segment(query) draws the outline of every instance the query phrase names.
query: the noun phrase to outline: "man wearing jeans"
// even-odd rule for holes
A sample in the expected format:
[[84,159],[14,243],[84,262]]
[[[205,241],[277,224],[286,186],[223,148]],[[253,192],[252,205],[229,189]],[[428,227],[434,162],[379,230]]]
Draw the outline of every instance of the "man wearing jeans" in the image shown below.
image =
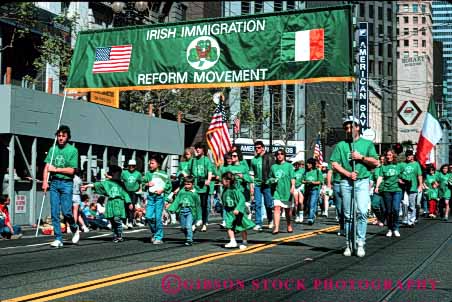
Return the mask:
[[[345,231],[347,244],[344,252],[344,256],[351,256],[351,251],[352,247],[350,242],[354,240],[352,222],[357,224],[357,236],[356,240],[358,245],[357,254],[358,257],[363,257],[365,254],[364,246],[366,237],[368,205],[370,201],[369,182],[370,170],[379,165],[377,158],[378,156],[372,142],[360,137],[359,131],[360,129],[359,120],[351,116],[344,121],[343,125],[346,135],[346,140],[339,142],[336,146],[330,159],[333,169],[341,175],[340,188],[342,196],[345,222]],[[353,222],[352,214],[352,206],[356,207],[357,215],[357,221]]]
[[269,225],[268,224],[269,229],[273,229],[273,217],[272,213],[273,205],[273,201],[270,188],[266,183],[269,176],[272,164],[275,162],[273,155],[265,151],[265,147],[262,141],[257,141],[254,143],[256,155],[251,162],[251,169],[254,175],[254,193],[255,211],[256,215],[255,220],[256,225],[253,230],[259,231],[262,230],[262,225],[263,221],[262,214],[262,197],[264,198],[264,202],[267,218]]
[[49,188],[49,172],[51,181],[50,188],[51,218],[54,231],[55,239],[50,245],[54,247],[58,248],[63,246],[60,222],[60,209],[62,211],[65,221],[69,223],[73,236],[72,241],[74,244],[78,243],[80,237],[77,223],[75,221],[72,212],[73,178],[75,170],[78,166],[78,151],[73,145],[67,144],[71,137],[70,127],[61,124],[55,135],[57,136],[57,142],[55,146],[51,147],[45,159],[46,165],[43,174],[43,183],[42,187],[45,193]]

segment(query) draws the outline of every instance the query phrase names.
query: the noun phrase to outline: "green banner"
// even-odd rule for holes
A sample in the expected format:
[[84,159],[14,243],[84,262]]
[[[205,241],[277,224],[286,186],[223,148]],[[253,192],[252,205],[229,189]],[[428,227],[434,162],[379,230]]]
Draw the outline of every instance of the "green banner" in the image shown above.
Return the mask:
[[351,6],[336,7],[253,15],[175,23],[170,23],[82,32],[78,36],[66,89],[81,91],[166,89],[175,88],[198,88],[236,86],[254,86],[316,82],[353,81],[351,25]]

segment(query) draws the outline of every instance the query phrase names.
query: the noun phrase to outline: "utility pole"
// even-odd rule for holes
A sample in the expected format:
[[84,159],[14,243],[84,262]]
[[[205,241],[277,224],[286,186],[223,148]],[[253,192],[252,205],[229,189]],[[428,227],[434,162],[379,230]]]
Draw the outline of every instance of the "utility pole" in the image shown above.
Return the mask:
[[269,92],[270,118],[269,117],[270,122],[269,129],[269,152],[272,153],[273,147],[273,88],[272,86],[268,86]]

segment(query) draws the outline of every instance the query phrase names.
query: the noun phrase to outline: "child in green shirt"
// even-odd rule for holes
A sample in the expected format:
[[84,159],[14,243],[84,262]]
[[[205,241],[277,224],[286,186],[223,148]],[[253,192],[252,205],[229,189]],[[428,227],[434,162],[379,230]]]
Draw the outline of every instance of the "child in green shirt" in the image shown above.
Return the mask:
[[427,193],[429,204],[429,217],[432,218],[436,218],[437,214],[437,206],[439,199],[439,182],[434,180],[431,184],[431,188],[427,189]]

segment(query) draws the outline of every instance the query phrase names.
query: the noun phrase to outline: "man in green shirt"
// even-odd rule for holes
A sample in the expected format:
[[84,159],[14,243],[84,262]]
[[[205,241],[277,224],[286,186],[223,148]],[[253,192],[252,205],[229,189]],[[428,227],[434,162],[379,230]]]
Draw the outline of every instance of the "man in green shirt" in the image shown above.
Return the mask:
[[134,220],[135,206],[138,201],[138,196],[136,192],[140,191],[142,180],[142,176],[140,172],[136,170],[136,160],[132,159],[128,161],[128,169],[122,171],[121,175],[121,179],[125,186],[126,190],[129,195],[133,208],[129,209],[128,205],[125,205],[127,220],[126,224],[128,228],[132,228],[137,225]]
[[413,228],[416,218],[416,204],[418,192],[422,192],[423,183],[422,174],[422,170],[420,165],[415,159],[413,150],[408,150],[405,152],[406,160],[404,163],[401,163],[401,178],[403,182],[401,185],[402,189],[402,200],[405,192],[408,196],[408,203],[402,202],[402,210],[403,214],[402,223],[407,225]]
[[[366,254],[364,248],[366,238],[368,205],[370,202],[369,184],[370,170],[379,165],[377,158],[378,156],[372,142],[360,137],[359,131],[360,129],[359,120],[352,116],[344,121],[343,126],[346,133],[346,140],[339,142],[336,146],[330,159],[333,169],[341,175],[341,190],[343,201],[345,224],[345,229],[347,245],[343,256],[351,256],[351,251],[352,247],[350,243],[351,239],[356,240],[358,246],[357,251],[357,256],[362,257]],[[357,227],[357,238],[353,238],[352,222],[352,201],[357,213],[357,221],[355,222]]]
[[[54,231],[55,239],[50,245],[57,248],[62,247],[63,243],[60,222],[60,208],[65,220],[69,223],[73,236],[72,241],[74,244],[78,243],[80,236],[78,226],[73,216],[72,209],[73,181],[75,170],[78,166],[78,151],[73,145],[67,144],[71,137],[70,127],[61,125],[55,134],[57,138],[56,145],[50,148],[45,159],[46,165],[43,174],[43,183],[42,188],[45,193],[50,187],[50,199],[52,223]],[[48,183],[50,178],[51,184]]]

